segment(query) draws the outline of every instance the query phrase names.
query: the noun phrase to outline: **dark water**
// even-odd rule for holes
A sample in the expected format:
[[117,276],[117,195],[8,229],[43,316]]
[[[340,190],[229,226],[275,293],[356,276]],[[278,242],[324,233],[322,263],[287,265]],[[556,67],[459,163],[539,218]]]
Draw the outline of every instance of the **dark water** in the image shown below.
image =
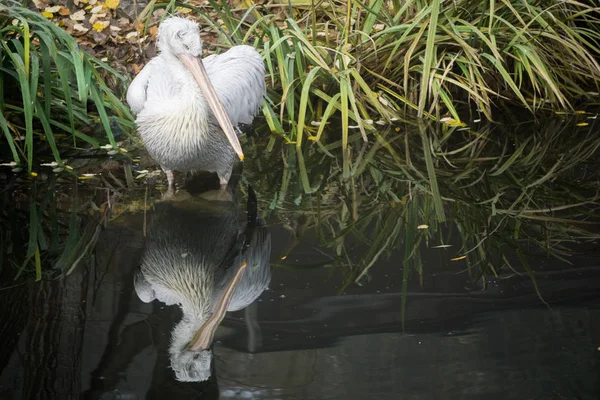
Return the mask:
[[[171,214],[159,224],[151,224],[161,205],[144,212],[126,212],[103,226],[84,262],[65,279],[3,280],[0,302],[3,309],[0,333],[0,398],[7,399],[409,399],[600,399],[600,271],[597,226],[568,225],[564,220],[598,221],[595,206],[598,177],[597,152],[583,157],[532,192],[528,203],[515,202],[520,189],[546,175],[557,158],[553,150],[536,163],[531,157],[499,174],[476,180],[486,168],[474,169],[466,181],[454,180],[440,167],[438,178],[448,220],[440,222],[430,194],[414,189],[428,180],[425,164],[419,164],[423,149],[411,147],[412,162],[403,164],[413,181],[390,170],[393,159],[385,149],[375,151],[366,168],[345,184],[341,162],[308,152],[303,155],[309,186],[319,189],[306,195],[298,155],[286,147],[250,159],[237,189],[241,231],[245,226],[246,210],[256,208],[270,236],[270,283],[257,300],[241,310],[228,313],[215,334],[210,379],[201,383],[176,381],[169,354],[173,327],[182,319],[181,309],[158,302],[143,303],[136,292],[134,278],[151,235],[189,228],[187,246],[210,222],[195,223],[194,216],[207,212],[208,202],[200,210],[192,200],[179,200],[180,217]],[[575,203],[564,192],[592,204],[553,212],[547,220],[514,217],[510,223],[486,201],[501,191],[509,200],[494,202],[499,211],[513,204],[527,210],[553,208]],[[507,147],[500,141],[497,146],[472,156],[471,162]],[[483,238],[488,239],[465,259],[456,259]],[[15,239],[6,217],[2,237]],[[256,191],[258,203],[248,200],[248,183]],[[3,274],[10,270],[9,253],[4,253]],[[549,139],[539,132],[539,153]],[[515,142],[503,161],[523,142]],[[360,142],[354,148],[353,157],[360,153]],[[468,189],[452,189],[471,182]],[[452,149],[465,145],[457,140]]]

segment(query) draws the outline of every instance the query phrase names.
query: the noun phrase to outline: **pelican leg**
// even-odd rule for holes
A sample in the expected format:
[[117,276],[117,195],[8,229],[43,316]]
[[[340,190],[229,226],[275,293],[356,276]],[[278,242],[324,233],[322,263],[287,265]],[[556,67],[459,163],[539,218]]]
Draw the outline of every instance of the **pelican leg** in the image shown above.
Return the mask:
[[172,170],[167,170],[169,169],[162,168],[166,175],[168,182],[168,187],[167,192],[163,195],[163,199],[170,199],[174,197],[174,174]]
[[220,177],[220,189],[221,191],[225,191],[227,189],[228,181],[228,180],[222,177]]

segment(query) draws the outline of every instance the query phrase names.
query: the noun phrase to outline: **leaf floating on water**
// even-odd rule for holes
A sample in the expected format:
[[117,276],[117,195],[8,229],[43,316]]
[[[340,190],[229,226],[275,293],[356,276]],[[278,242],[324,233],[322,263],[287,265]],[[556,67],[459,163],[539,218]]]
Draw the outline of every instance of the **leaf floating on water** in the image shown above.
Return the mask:
[[438,245],[436,246],[432,246],[431,249],[444,248],[448,248],[454,246],[452,245]]
[[417,229],[422,230],[428,229],[429,227],[429,226],[425,224],[420,224],[422,225],[417,226]]
[[460,256],[455,258],[452,258],[451,261],[457,261],[461,260],[466,259],[467,256],[465,255]]
[[466,123],[462,122],[463,121],[456,120],[450,117],[443,117],[445,118],[441,118],[440,121],[441,122],[445,123],[451,126],[458,126],[463,127],[467,126]]
[[581,123],[577,123],[576,126],[581,127],[587,126],[590,124],[586,122],[579,122]]

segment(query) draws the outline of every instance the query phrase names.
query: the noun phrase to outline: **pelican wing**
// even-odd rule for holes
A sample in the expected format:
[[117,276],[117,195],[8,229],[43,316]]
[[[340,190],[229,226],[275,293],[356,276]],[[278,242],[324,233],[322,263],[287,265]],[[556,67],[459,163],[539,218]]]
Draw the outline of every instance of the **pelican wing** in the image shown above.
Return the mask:
[[155,292],[152,287],[152,285],[144,278],[143,274],[139,268],[134,272],[134,287],[136,292],[138,296],[143,302],[148,303],[152,302],[156,297]]
[[215,305],[223,290],[232,279],[242,262],[246,261],[247,267],[239,283],[234,292],[228,311],[236,311],[245,308],[258,298],[268,286],[270,282],[270,265],[271,243],[270,235],[268,231],[265,227],[258,227],[254,232],[246,251],[234,258],[233,265],[225,270],[222,275],[215,277],[216,285],[216,289],[213,296],[213,306]]
[[132,112],[135,115],[139,114],[143,109],[147,99],[147,88],[151,76],[152,64],[152,60],[141,70],[131,83],[127,92],[126,98]]
[[257,113],[262,107],[266,92],[265,79],[265,67],[261,56],[252,46],[241,45],[233,47],[221,55],[212,55],[203,59],[204,65],[211,81],[231,120],[234,127],[241,123],[250,124]]

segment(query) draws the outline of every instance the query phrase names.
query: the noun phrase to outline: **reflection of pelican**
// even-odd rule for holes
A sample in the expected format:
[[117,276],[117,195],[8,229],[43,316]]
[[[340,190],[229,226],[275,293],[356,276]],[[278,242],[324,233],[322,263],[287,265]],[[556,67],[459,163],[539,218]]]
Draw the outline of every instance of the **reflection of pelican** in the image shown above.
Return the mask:
[[140,268],[134,278],[136,292],[142,301],[149,302],[156,299],[168,305],[178,304],[183,312],[183,318],[173,329],[170,349],[171,365],[179,381],[202,381],[209,378],[212,358],[211,346],[215,331],[227,311],[239,310],[251,304],[267,287],[270,281],[269,259],[271,248],[270,237],[266,228],[258,220],[256,212],[256,202],[253,191],[249,187],[248,214],[247,223],[240,224],[235,196],[233,201],[212,201],[198,196],[184,201],[159,204],[148,230],[148,235]]

